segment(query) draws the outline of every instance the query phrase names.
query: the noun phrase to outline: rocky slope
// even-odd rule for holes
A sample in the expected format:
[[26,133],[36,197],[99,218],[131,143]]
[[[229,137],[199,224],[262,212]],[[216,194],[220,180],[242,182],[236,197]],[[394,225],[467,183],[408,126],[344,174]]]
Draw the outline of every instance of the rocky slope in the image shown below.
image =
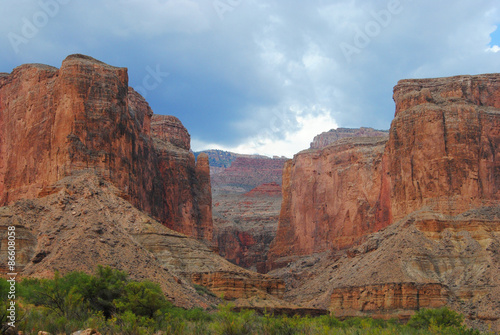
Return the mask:
[[388,131],[382,130],[376,130],[372,128],[360,127],[362,128],[341,128],[333,129],[327,132],[322,133],[314,137],[313,141],[310,145],[310,149],[320,149],[325,147],[339,140],[344,138],[361,137],[383,137],[388,135]]
[[[219,298],[222,294],[227,299],[243,299],[256,297],[278,300],[284,293],[284,284],[280,280],[248,271],[231,264],[217,255],[202,242],[171,230],[137,209],[121,197],[121,190],[92,173],[81,172],[60,180],[55,185],[59,191],[48,196],[36,199],[22,200],[0,209],[1,248],[7,244],[7,226],[16,226],[17,244],[16,272],[21,276],[52,277],[56,269],[64,274],[70,271],[93,272],[97,264],[106,265],[126,271],[136,280],[147,279],[160,284],[168,298],[177,305],[189,308],[200,306],[207,308],[218,302],[217,298],[196,293],[192,284],[206,285]],[[2,265],[6,264],[7,253],[1,253],[0,258]]]
[[400,81],[394,90],[396,112],[388,139],[342,140],[325,148],[298,153],[286,166],[283,181],[283,204],[276,238],[271,247],[268,264],[272,268],[287,267],[272,272],[284,278],[291,289],[286,296],[294,302],[307,302],[312,306],[328,308],[338,315],[368,315],[406,318],[417,308],[449,305],[465,314],[469,323],[480,328],[500,331],[500,280],[500,159],[500,74]]
[[[9,74],[0,76],[0,206],[0,237],[0,250],[7,250],[7,226],[15,226],[17,235],[17,272],[22,276],[51,276],[57,269],[62,273],[78,270],[92,272],[99,263],[127,271],[136,279],[146,278],[160,284],[169,299],[178,305],[186,307],[200,306],[207,307],[216,302],[215,298],[198,295],[191,285],[198,284],[208,286],[215,294],[222,294],[228,299],[267,298],[278,302],[284,288],[282,281],[239,268],[216,255],[206,244],[212,241],[211,196],[208,157],[201,154],[196,162],[189,150],[189,135],[178,119],[170,116],[154,116],[146,101],[128,86],[127,69],[109,66],[88,56],[72,55],[64,60],[60,69],[36,64],[22,65]],[[1,252],[0,264],[6,264],[7,253]]]

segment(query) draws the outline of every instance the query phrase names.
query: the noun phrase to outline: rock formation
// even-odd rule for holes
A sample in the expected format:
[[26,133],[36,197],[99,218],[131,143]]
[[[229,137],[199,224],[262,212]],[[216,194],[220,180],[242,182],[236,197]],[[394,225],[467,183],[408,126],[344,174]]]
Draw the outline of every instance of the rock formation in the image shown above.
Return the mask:
[[212,182],[213,200],[214,244],[218,250],[220,255],[235,264],[254,271],[266,272],[267,253],[271,242],[274,239],[277,227],[281,201],[281,173],[286,159],[278,157],[269,158],[264,156],[236,154],[219,150],[208,150],[198,155],[207,154],[209,160]]
[[282,195],[281,189],[281,185],[275,182],[270,182],[272,183],[266,183],[258,186],[253,189],[245,194],[245,196],[250,197],[266,196],[275,197],[281,197]]
[[[89,170],[110,181],[122,191],[122,195],[140,209],[146,211],[166,225],[195,237],[211,240],[211,219],[205,205],[212,199],[197,199],[197,196],[208,196],[207,185],[201,185],[197,179],[206,181],[206,171],[201,171],[200,179],[196,174],[194,159],[189,153],[189,135],[180,122],[173,117],[165,117],[162,127],[155,123],[154,135],[158,136],[153,143],[151,136],[151,109],[145,100],[128,86],[127,69],[113,67],[86,56],[73,55],[66,58],[60,69],[38,64],[23,65],[14,69],[10,75],[1,77],[0,84],[0,205],[6,205],[20,199],[33,198],[54,192],[52,185],[57,181],[78,171]],[[165,194],[185,192],[185,207],[175,206]],[[177,178],[172,178],[173,174],[182,176],[182,182],[177,182]],[[168,155],[170,151],[175,152],[180,159]],[[166,128],[171,135],[160,135]],[[203,211],[198,206],[198,200],[202,203]],[[177,222],[185,223],[182,227]]]
[[285,165],[283,172],[283,199],[277,236],[273,242],[268,257],[270,268],[281,267],[297,257],[351,246],[362,237],[383,227],[377,219],[377,206],[381,184],[382,158],[387,137],[368,138],[361,137],[357,138],[343,139],[323,149],[303,151]]
[[238,155],[229,167],[222,170],[212,176],[212,187],[218,191],[223,191],[231,193],[245,193],[260,185],[273,182],[281,184],[282,168],[287,159],[283,158],[272,158],[261,156]]
[[[256,296],[278,302],[285,286],[281,280],[242,269],[222,259],[206,245],[212,241],[211,189],[208,156],[201,154],[196,161],[190,150],[189,134],[177,118],[169,116],[154,116],[147,102],[128,85],[127,69],[109,66],[88,56],[72,55],[64,60],[60,69],[37,64],[19,66],[10,74],[0,74],[0,206],[0,250],[5,250],[7,241],[6,227],[15,226],[17,237],[17,272],[21,276],[47,277],[59,270],[62,274],[75,270],[92,272],[98,264],[107,265],[129,272],[133,279],[147,279],[159,283],[170,301],[182,307],[208,307],[217,303],[219,298],[199,295],[191,285],[200,284],[229,299],[245,299]],[[0,264],[6,264],[7,253],[0,253]]]
[[[206,285],[217,297],[223,296],[227,299],[243,299],[255,296],[264,299],[268,297],[279,300],[285,291],[283,282],[272,277],[251,272],[235,266],[214,253],[205,243],[169,229],[121,198],[121,190],[93,173],[81,172],[62,179],[53,186],[59,191],[41,198],[16,201],[13,205],[0,208],[0,249],[7,244],[7,227],[16,226],[16,272],[23,277],[52,277],[57,269],[63,274],[72,271],[94,272],[97,264],[110,266],[127,272],[136,280],[149,280],[160,284],[168,299],[177,305],[188,308],[201,307],[207,308],[219,302],[219,298],[198,294],[192,284]],[[7,253],[0,253],[1,265],[7,264]],[[4,274],[10,272],[2,270]]]
[[212,203],[210,180],[210,175],[207,156],[203,154],[199,155],[196,164],[194,155],[190,151],[190,136],[180,121],[172,116],[154,115],[152,119],[152,132],[155,148],[158,154],[158,164],[161,178],[163,182],[163,192],[162,196],[165,208],[162,222],[171,229],[208,241],[212,241],[213,235],[213,228],[211,207]]
[[339,316],[358,315],[408,318],[413,311],[423,307],[438,307],[446,304],[464,313],[469,323],[479,328],[500,330],[500,201],[500,74],[417,80],[402,80],[394,89],[396,111],[388,139],[358,138],[340,140],[324,148],[299,153],[285,167],[283,177],[283,204],[276,238],[271,246],[268,263],[269,268],[281,268],[272,273],[285,279],[290,288],[286,295],[291,301],[305,303],[312,307],[328,308]]
[[255,193],[251,197],[244,194],[221,194],[214,195],[213,219],[216,230],[214,241],[219,251],[220,255],[235,264],[251,270],[263,273],[266,272],[266,264],[269,247],[276,234],[278,222],[281,200],[281,196],[271,195],[264,193],[259,194]]
[[325,147],[339,140],[344,138],[359,137],[382,137],[387,136],[389,132],[384,130],[376,130],[372,128],[360,127],[362,128],[341,128],[333,129],[327,132],[324,132],[316,136],[313,140],[310,145],[310,149],[320,149]]

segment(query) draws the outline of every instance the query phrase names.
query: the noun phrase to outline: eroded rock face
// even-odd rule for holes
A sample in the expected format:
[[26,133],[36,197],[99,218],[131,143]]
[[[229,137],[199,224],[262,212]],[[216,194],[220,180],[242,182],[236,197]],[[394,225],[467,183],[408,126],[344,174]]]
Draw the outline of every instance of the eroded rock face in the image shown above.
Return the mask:
[[217,234],[214,238],[220,255],[235,264],[254,271],[265,273],[266,269],[267,254],[269,250],[270,245],[276,234],[281,202],[281,197],[264,193],[252,193],[252,197],[245,194],[219,194],[215,196],[216,201],[214,204],[214,226],[217,227]]
[[212,201],[208,159],[205,154],[200,154],[196,163],[193,153],[189,151],[190,147],[190,136],[179,120],[173,116],[153,115],[152,130],[154,147],[158,155],[158,163],[160,175],[164,185],[162,197],[165,204],[164,224],[170,228],[188,235],[211,242],[213,237],[213,229],[211,205]]
[[[172,228],[185,232],[191,236],[211,240],[211,223],[206,205],[210,200],[207,190],[205,171],[198,177],[194,159],[189,152],[189,135],[180,122],[174,117],[155,118],[156,126],[154,134],[160,137],[157,142],[168,142],[169,150],[158,149],[151,137],[151,118],[153,114],[147,102],[128,85],[127,69],[110,66],[87,56],[73,54],[64,60],[60,69],[38,64],[21,65],[10,74],[1,76],[0,81],[0,205],[10,204],[17,200],[45,196],[58,190],[53,187],[55,182],[78,171],[88,170],[112,182],[122,193],[123,197]],[[188,208],[178,208],[165,194],[173,190],[184,195]],[[185,176],[181,183],[171,176],[175,173]],[[175,157],[168,156],[170,152],[175,152]]]
[[500,199],[500,119],[499,115],[500,101],[500,75],[484,75],[422,80],[401,80],[394,90],[394,99],[396,103],[396,114],[391,127],[391,132],[385,155],[386,163],[384,177],[390,189],[391,206],[389,210],[393,221],[399,220],[406,215],[423,207],[429,207],[444,214],[457,214],[492,202],[497,204]]
[[[278,300],[285,287],[281,280],[242,269],[228,262],[213,252],[206,242],[212,242],[211,194],[208,156],[201,154],[196,161],[189,149],[189,134],[177,118],[169,116],[154,116],[145,99],[128,86],[127,69],[113,67],[83,55],[71,55],[63,62],[61,69],[40,65],[23,65],[7,75],[0,74],[0,206],[0,232],[15,225],[17,234],[17,271],[20,276],[51,277],[57,269],[63,274],[72,271],[93,272],[98,263],[126,271],[136,280],[147,279],[160,284],[168,299],[182,307],[210,307],[221,301],[215,296],[198,294],[192,285],[199,283],[231,299],[256,296]],[[0,240],[0,251],[8,249],[5,233]],[[6,264],[7,252],[1,252],[0,264]]]
[[215,229],[214,242],[220,255],[235,264],[254,271],[265,273],[268,250],[271,242],[275,237],[280,209],[281,199],[281,173],[286,159],[277,157],[271,158],[262,156],[242,155],[215,150],[207,151],[212,171],[216,172],[212,176],[213,206],[213,220]]
[[373,138],[361,137],[341,140],[323,149],[303,151],[286,164],[283,173],[283,199],[277,236],[273,242],[268,257],[269,269],[283,266],[298,256],[308,255],[335,249],[341,249],[352,245],[362,237],[383,227],[377,219],[377,206],[381,184],[382,158],[387,137]]
[[[399,316],[404,318],[420,307],[436,307],[447,304],[465,314],[469,324],[484,329],[500,330],[500,280],[500,234],[500,105],[499,74],[418,80],[402,80],[394,89],[396,112],[387,142],[378,148],[347,157],[342,165],[343,156],[340,141],[319,151],[311,150],[300,153],[285,166],[283,180],[283,204],[276,238],[271,247],[269,267],[290,266],[271,272],[284,278],[291,289],[285,296],[294,302],[309,303],[311,307],[329,308],[337,315],[365,315],[386,317]],[[343,216],[313,216],[317,213],[327,213],[330,207],[348,209]],[[324,188],[318,184],[327,184],[324,166],[330,167],[329,171],[340,186],[332,184]],[[315,253],[325,251],[311,263]],[[353,213],[361,218],[353,221]],[[306,284],[299,278],[309,278]],[[346,250],[337,250],[351,244]],[[337,222],[336,227],[326,225]],[[299,198],[308,205],[302,205]]]
[[275,182],[270,182],[272,183],[266,183],[258,186],[253,189],[245,194],[245,196],[250,197],[268,196],[269,197],[280,197],[282,196],[281,189],[281,185]]
[[[284,285],[281,280],[242,269],[228,262],[216,254],[203,242],[167,228],[120,197],[121,190],[92,173],[79,173],[56,182],[57,192],[42,198],[16,201],[13,205],[0,207],[0,232],[6,231],[9,226],[16,226],[16,272],[19,277],[32,277],[51,278],[56,270],[64,274],[73,271],[95,272],[97,265],[107,265],[126,272],[135,280],[149,280],[159,284],[170,301],[185,308],[202,307],[207,308],[220,302],[219,298],[222,294],[226,299],[245,298],[253,296],[278,298],[283,295]],[[206,285],[218,297],[197,293],[192,284]],[[7,250],[7,233],[0,240],[0,250]],[[7,264],[7,252],[1,252],[0,257],[1,264]]]
[[281,176],[283,166],[287,159],[283,158],[272,158],[260,156],[239,155],[234,160],[229,167],[222,170],[212,176],[212,188],[231,193],[245,193],[260,185],[273,182],[281,184]]

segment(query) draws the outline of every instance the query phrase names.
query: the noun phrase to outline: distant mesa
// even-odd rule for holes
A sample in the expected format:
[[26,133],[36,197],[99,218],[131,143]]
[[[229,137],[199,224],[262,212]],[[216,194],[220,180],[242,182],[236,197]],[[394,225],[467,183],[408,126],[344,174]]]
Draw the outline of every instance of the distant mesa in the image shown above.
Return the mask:
[[313,142],[311,142],[310,147],[312,149],[320,149],[325,147],[339,140],[344,138],[357,137],[381,137],[388,136],[389,132],[388,130],[378,130],[371,128],[362,127],[360,128],[341,128],[333,129],[327,132],[324,132],[314,137]]

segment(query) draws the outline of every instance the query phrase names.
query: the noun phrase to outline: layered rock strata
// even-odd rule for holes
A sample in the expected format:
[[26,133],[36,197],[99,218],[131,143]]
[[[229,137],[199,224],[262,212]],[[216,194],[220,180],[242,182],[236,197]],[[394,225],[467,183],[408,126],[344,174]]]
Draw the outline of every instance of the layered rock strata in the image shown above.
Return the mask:
[[[475,326],[500,330],[500,303],[499,299],[500,225],[500,74],[418,80],[401,80],[394,89],[396,111],[387,142],[379,142],[374,138],[361,140],[367,142],[342,160],[349,151],[340,149],[346,140],[353,148],[359,139],[341,140],[325,148],[301,152],[285,166],[283,180],[283,204],[276,238],[271,247],[268,264],[269,268],[289,267],[273,272],[286,279],[292,289],[286,296],[294,301],[308,302],[313,306],[330,309],[337,315],[367,315],[408,317],[413,311],[423,307],[437,307],[446,304],[466,314],[469,323]],[[306,260],[315,254],[324,255],[311,264]],[[305,277],[312,279],[305,285],[297,279]],[[346,210],[342,212],[329,212],[331,207]]]
[[[73,271],[95,272],[97,264],[110,266],[127,272],[135,280],[149,280],[159,284],[169,300],[179,306],[188,308],[199,307],[208,308],[219,303],[221,295],[228,299],[255,297],[278,300],[284,294],[284,285],[282,281],[272,277],[251,272],[233,265],[216,254],[203,242],[167,228],[120,197],[122,191],[95,174],[82,172],[56,182],[57,192],[42,198],[16,201],[13,205],[0,207],[0,232],[6,232],[9,225],[16,228],[16,272],[19,277],[53,277],[55,270],[63,274]],[[2,234],[0,241],[0,260],[2,265],[7,263],[7,234]],[[215,296],[198,293],[193,287],[194,284],[206,285]]]

